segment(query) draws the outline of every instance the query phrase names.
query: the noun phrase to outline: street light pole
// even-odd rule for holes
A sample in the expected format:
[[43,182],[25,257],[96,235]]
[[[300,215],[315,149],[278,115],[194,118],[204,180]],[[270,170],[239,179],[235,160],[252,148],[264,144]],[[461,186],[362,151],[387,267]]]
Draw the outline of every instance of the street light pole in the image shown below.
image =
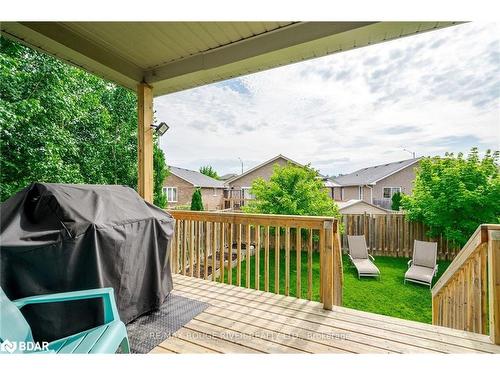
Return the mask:
[[240,160],[241,164],[241,172],[243,175],[243,160],[239,157],[237,158]]
[[405,151],[411,154],[412,154],[412,158],[415,159],[416,155],[416,153],[412,151],[408,150],[404,148],[403,151]]

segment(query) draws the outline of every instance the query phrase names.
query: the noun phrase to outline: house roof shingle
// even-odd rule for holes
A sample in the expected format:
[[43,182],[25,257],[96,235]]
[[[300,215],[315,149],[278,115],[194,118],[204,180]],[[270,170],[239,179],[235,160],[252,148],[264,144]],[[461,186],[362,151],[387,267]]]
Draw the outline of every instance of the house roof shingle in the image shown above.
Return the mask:
[[192,184],[196,187],[221,188],[224,188],[224,182],[215,179],[196,171],[172,166],[169,166],[170,172],[174,175]]
[[354,186],[372,184],[401,170],[419,161],[421,158],[410,159],[369,167],[360,169],[354,172],[334,178],[333,181],[342,186]]
[[234,177],[238,175],[234,173],[228,173],[226,174],[225,174],[219,177],[221,181],[225,181]]

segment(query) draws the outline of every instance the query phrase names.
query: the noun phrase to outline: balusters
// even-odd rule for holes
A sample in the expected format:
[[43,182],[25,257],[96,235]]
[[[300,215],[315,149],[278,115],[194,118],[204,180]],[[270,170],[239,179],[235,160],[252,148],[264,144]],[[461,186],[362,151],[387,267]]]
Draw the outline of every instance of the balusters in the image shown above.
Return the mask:
[[313,250],[313,230],[309,228],[308,235],[308,247],[307,252],[308,250],[308,267],[307,265],[308,271],[308,294],[307,298],[312,301],[312,272]]
[[261,239],[261,227],[260,225],[256,225],[255,230],[255,271],[254,282],[255,288],[256,290],[260,290],[260,261]]
[[264,258],[265,256],[264,263],[264,290],[269,293],[269,267],[270,245],[270,227],[266,225],[265,230],[265,247]]
[[212,244],[212,281],[216,281],[216,264],[217,244],[217,224],[218,223],[215,222],[211,223]]
[[275,286],[275,293],[278,294],[280,293],[279,286],[279,281],[280,277],[279,273],[280,263],[279,265],[280,259],[280,227],[276,225],[275,230],[275,268],[274,272]]
[[242,226],[241,224],[237,224],[237,285],[241,287],[241,252],[242,232]]
[[229,285],[232,285],[232,266],[233,240],[233,224],[229,223],[228,226],[228,237],[229,235],[228,242],[228,273],[227,278]]
[[219,265],[220,281],[222,283],[224,283],[224,266],[225,260],[224,256],[225,250],[225,234],[226,224],[223,222],[221,222],[220,225],[219,251],[220,267]]
[[196,222],[196,229],[197,237],[196,241],[197,245],[196,252],[196,275],[199,279],[200,275],[201,255],[201,228],[202,222]]
[[209,246],[210,242],[209,233],[209,224],[208,222],[204,222],[204,274],[204,279],[208,279],[208,266]]
[[194,271],[193,273],[194,263],[194,256],[195,236],[195,232],[194,227],[195,223],[192,219],[189,223],[189,276],[193,278]]
[[296,296],[297,298],[301,298],[301,265],[302,241],[301,234],[302,236],[301,228],[296,228]]
[[245,266],[246,264],[245,280],[245,284],[246,288],[250,288],[250,277],[251,279],[250,272],[250,267],[251,263],[250,254],[251,254],[250,250],[251,232],[251,228],[250,224],[247,224],[246,229],[246,259]]

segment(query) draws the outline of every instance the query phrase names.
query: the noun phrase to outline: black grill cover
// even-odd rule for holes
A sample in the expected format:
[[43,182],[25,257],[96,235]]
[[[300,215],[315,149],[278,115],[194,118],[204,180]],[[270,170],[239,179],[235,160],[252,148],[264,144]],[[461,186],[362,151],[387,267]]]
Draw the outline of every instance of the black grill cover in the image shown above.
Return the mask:
[[[173,287],[170,265],[169,245],[173,234],[174,220],[170,215],[159,208],[146,202],[131,188],[117,185],[77,185],[34,183],[1,204],[0,279],[0,285],[11,300],[33,295],[106,287],[113,287],[121,319],[126,323],[160,306]],[[27,306],[21,310],[33,329],[34,339],[48,341],[90,328],[101,323],[103,319],[101,303],[95,300],[66,303],[56,303]]]

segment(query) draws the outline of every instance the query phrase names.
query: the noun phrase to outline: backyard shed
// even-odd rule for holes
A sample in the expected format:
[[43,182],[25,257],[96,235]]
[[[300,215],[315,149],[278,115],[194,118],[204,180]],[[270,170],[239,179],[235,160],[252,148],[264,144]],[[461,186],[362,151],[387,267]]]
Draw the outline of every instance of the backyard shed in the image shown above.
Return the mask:
[[362,200],[353,199],[346,201],[340,201],[336,202],[339,208],[340,213],[343,214],[386,214],[390,212],[390,211],[375,205],[369,203]]

